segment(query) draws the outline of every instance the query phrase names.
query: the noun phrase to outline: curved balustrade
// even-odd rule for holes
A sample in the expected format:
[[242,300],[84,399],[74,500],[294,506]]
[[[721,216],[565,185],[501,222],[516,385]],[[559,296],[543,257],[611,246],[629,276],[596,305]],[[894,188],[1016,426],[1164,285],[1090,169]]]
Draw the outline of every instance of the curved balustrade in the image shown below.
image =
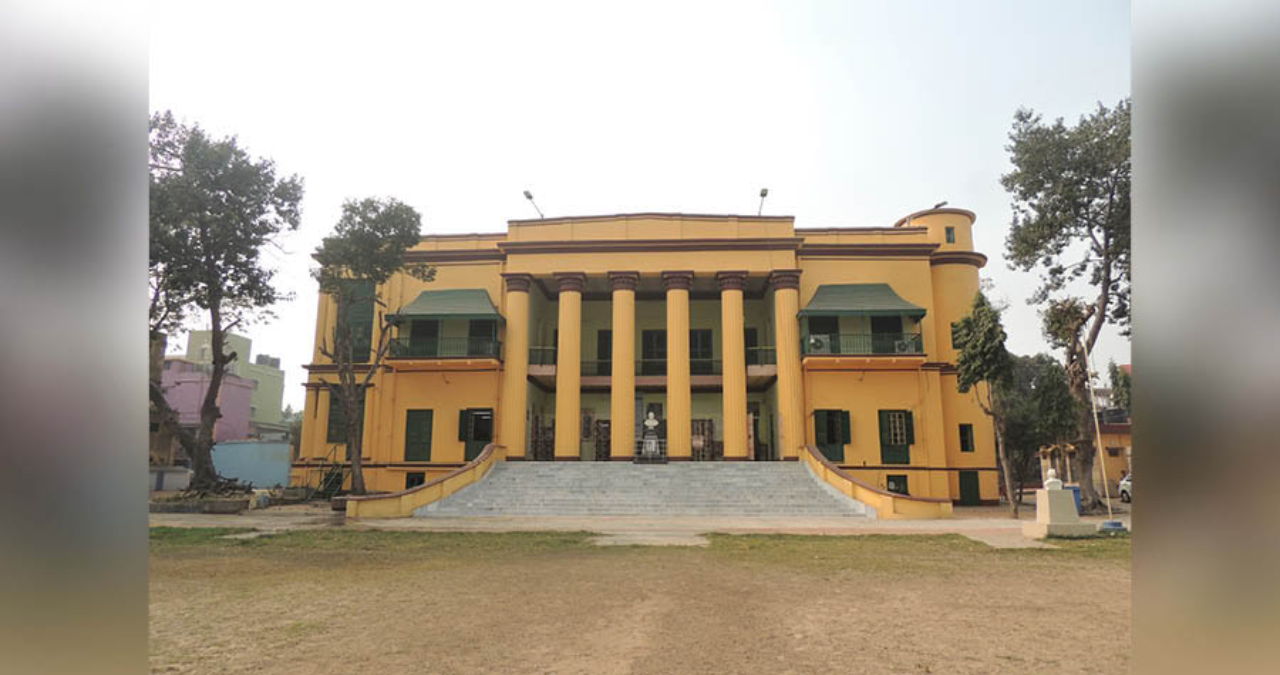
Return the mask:
[[495,462],[504,460],[506,453],[497,451],[504,446],[489,443],[480,454],[470,462],[446,475],[410,489],[394,493],[348,497],[346,503],[346,516],[353,518],[392,518],[412,516],[416,509],[440,500],[481,479],[491,470]]
[[875,510],[878,518],[891,519],[929,519],[950,518],[953,512],[951,499],[917,497],[890,492],[865,483],[833,464],[813,445],[806,445],[801,457],[816,476],[842,493],[869,506]]

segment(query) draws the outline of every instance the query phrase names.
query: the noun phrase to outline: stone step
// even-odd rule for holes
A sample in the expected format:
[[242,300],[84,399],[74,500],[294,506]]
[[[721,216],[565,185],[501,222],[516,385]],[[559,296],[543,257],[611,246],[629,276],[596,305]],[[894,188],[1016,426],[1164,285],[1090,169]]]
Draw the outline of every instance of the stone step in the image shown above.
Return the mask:
[[505,462],[497,464],[486,478],[437,503],[419,509],[416,515],[426,517],[459,516],[587,516],[592,515],[797,516],[868,517],[866,505],[824,488],[800,463],[764,462],[738,462],[672,463],[664,465],[639,465],[623,462],[546,463],[542,462]]

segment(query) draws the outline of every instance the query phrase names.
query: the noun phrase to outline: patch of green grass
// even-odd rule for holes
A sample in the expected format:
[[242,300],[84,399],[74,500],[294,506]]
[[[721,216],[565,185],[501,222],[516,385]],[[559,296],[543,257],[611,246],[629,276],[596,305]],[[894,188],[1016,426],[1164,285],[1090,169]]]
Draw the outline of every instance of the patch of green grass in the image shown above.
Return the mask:
[[150,527],[149,532],[149,542],[152,547],[175,547],[209,545],[224,545],[234,543],[235,540],[222,540],[218,538],[228,535],[252,532],[253,528],[222,527],[200,528],[172,527]]
[[851,536],[791,535],[733,535],[711,534],[709,553],[724,560],[753,564],[782,565],[813,571],[855,570],[861,572],[892,575],[930,571],[943,573],[956,568],[958,561],[982,555],[991,550],[986,546],[959,535],[900,535],[878,534]]
[[1080,538],[1048,538],[1047,543],[1058,547],[1063,552],[1082,557],[1097,559],[1130,559],[1132,555],[1132,540],[1129,534],[1110,534],[1100,536]]
[[436,553],[475,553],[514,554],[585,547],[592,534],[584,532],[526,532],[504,533],[468,532],[411,532],[364,530],[316,529],[291,531],[268,537],[246,540],[242,544],[249,547],[294,550],[330,550],[392,552],[399,551],[428,551]]

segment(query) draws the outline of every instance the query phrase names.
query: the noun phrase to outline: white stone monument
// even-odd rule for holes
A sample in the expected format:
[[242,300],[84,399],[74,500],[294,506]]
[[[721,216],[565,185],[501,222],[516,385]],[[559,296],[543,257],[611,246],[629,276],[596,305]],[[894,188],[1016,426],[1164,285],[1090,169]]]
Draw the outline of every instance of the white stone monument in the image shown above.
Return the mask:
[[658,443],[657,428],[660,423],[655,417],[653,412],[649,411],[646,418],[643,423],[644,429],[643,436],[642,455],[649,457],[653,457],[659,454]]
[[1063,482],[1058,479],[1056,470],[1049,468],[1043,488],[1036,491],[1036,521],[1023,523],[1022,527],[1024,536],[1040,539],[1049,536],[1081,537],[1096,534],[1097,526],[1080,520],[1072,491],[1063,489]]

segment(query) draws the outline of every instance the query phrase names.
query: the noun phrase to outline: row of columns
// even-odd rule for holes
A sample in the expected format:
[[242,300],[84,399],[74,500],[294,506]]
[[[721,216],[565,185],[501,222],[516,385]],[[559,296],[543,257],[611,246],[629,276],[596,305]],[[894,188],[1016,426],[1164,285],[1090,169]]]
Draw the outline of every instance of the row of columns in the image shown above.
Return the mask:
[[[555,437],[555,459],[572,460],[580,458],[581,430],[581,306],[586,277],[582,272],[555,272],[559,295]],[[691,458],[692,422],[689,349],[689,292],[695,274],[690,271],[666,271],[661,274],[666,300],[667,369],[667,449],[670,459]],[[629,460],[635,453],[635,295],[640,273],[632,271],[608,272],[612,298],[611,457],[617,460]],[[795,458],[804,441],[798,322],[799,270],[774,270],[768,279],[774,291],[774,312],[780,445],[782,458]],[[747,459],[747,415],[743,296],[748,272],[724,271],[716,273],[721,298],[724,458]],[[525,416],[528,404],[529,294],[532,278],[529,274],[505,273],[507,325],[502,406],[499,415],[499,443],[505,446],[509,457],[522,459],[527,442]]]

